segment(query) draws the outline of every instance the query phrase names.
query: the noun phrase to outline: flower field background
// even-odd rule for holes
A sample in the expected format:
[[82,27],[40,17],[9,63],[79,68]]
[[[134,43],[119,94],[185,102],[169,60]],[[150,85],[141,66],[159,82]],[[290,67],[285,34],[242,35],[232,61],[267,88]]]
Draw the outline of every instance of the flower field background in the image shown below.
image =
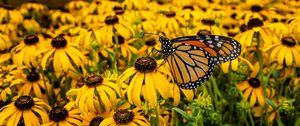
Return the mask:
[[[300,15],[299,11],[300,1],[296,0],[150,0],[73,0],[67,2],[64,6],[57,9],[49,9],[48,5],[35,2],[27,2],[15,7],[3,4],[0,9],[0,125],[19,126],[57,125],[62,126],[84,125],[89,126],[135,126],[139,125],[168,126],[205,126],[209,125],[226,126],[300,126],[300,45]],[[241,53],[239,57],[231,61],[216,65],[210,79],[194,90],[181,89],[174,81],[169,64],[165,60],[160,52],[161,48],[160,35],[172,39],[185,36],[194,36],[200,34],[209,34],[229,37],[238,41],[241,45]]]

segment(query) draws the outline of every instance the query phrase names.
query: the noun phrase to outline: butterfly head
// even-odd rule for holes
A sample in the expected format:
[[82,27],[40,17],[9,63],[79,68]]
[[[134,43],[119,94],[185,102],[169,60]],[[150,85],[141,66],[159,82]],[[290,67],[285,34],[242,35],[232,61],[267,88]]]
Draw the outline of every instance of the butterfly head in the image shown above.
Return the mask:
[[174,49],[173,49],[171,40],[168,39],[168,38],[161,36],[159,38],[160,43],[161,41],[162,48],[161,52],[163,53],[163,57],[165,58],[172,54],[173,51],[174,53]]

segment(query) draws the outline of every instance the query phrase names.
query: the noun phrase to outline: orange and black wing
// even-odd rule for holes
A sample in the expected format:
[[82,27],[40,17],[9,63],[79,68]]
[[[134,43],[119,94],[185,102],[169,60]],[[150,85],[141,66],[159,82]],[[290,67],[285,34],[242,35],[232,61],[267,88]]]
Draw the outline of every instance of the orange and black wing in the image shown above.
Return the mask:
[[199,47],[188,44],[182,43],[175,43],[172,45],[175,50],[172,54],[173,55],[169,55],[167,59],[169,65],[175,81],[178,85],[180,87],[184,89],[193,89],[199,86],[204,82],[208,80],[212,73],[215,64],[209,52]]
[[177,38],[172,40],[173,43],[183,43],[198,47],[203,49],[210,53],[210,54],[213,58],[214,62],[217,64],[223,63],[228,61],[233,60],[239,56],[241,52],[241,46],[239,42],[231,38],[222,36],[214,35],[209,35],[199,34],[201,35],[184,37]]

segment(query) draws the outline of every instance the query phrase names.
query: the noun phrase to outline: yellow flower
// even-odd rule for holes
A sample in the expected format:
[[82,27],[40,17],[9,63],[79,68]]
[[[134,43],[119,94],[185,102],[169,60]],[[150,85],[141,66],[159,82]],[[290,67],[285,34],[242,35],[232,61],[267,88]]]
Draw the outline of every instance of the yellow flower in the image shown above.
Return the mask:
[[21,65],[25,65],[28,67],[37,67],[39,64],[37,60],[37,56],[36,54],[38,49],[42,48],[44,43],[40,41],[40,37],[36,36],[38,35],[30,34],[32,35],[27,35],[22,42],[13,48],[11,50],[12,57],[13,63],[14,63],[21,66]]
[[230,69],[234,71],[238,70],[239,63],[240,64],[242,63],[240,62],[245,62],[248,66],[250,69],[251,70],[253,70],[253,66],[250,61],[249,62],[246,58],[240,57],[238,57],[238,58],[228,62],[222,63],[220,66],[222,70],[224,73],[228,73]]
[[50,106],[43,102],[42,101],[42,100],[37,98],[33,98],[29,96],[20,96],[13,102],[8,105],[7,105],[0,109],[0,124],[1,124],[5,121],[7,121],[6,125],[12,126],[19,125],[28,125],[37,126],[49,122],[49,118],[47,114],[47,113],[50,109]]
[[59,26],[67,24],[75,24],[76,20],[76,18],[71,14],[70,13],[58,10],[52,10],[54,11],[50,11],[51,20],[53,24],[53,25],[57,25]]
[[[116,107],[116,102],[117,96],[120,96],[120,89],[117,84],[113,83],[113,80],[105,78],[100,77],[102,76],[96,75],[92,75],[88,76],[85,82],[85,85],[78,89],[72,89],[67,92],[67,96],[69,97],[76,96],[75,103],[76,101],[76,106],[78,107],[81,112],[97,112],[102,113],[106,111],[110,111],[115,105]],[[94,92],[98,91],[97,92],[97,93]]]
[[123,3],[125,7],[126,5],[126,8],[133,10],[145,10],[151,7],[147,4],[150,3],[146,0],[127,0]]
[[131,11],[126,15],[126,19],[132,23],[133,24],[132,26],[135,31],[142,32],[151,33],[155,33],[157,28],[155,26],[155,19],[154,21],[155,14],[154,12],[147,10],[142,10],[138,11]]
[[[17,25],[16,25],[12,23],[8,23],[4,24],[0,24],[0,31],[8,36],[9,36],[9,37],[11,41],[15,41],[17,40],[18,42],[19,37],[17,37],[17,33],[16,30],[17,32],[16,28],[17,30]],[[11,42],[7,43],[5,44],[11,44]]]
[[[259,103],[259,105],[264,106],[265,104],[264,94],[264,90],[261,81],[255,77],[258,75],[259,66],[257,62],[254,67],[254,69],[251,74],[249,79],[240,83],[238,86],[238,87],[243,93],[243,99],[244,101],[248,101],[248,99],[250,103],[250,107],[252,107],[257,103]],[[266,88],[266,97],[273,97],[275,92],[273,88]]]
[[140,110],[136,108],[132,110],[131,110],[124,109],[118,110],[115,112],[113,116],[105,119],[100,123],[100,126],[128,126],[137,125],[146,126],[150,126],[150,124],[142,114],[137,110]]
[[77,17],[79,15],[79,11],[83,8],[89,6],[89,2],[82,0],[73,0],[75,1],[70,1],[64,6],[65,8],[66,9],[70,12],[74,14],[75,17],[77,13]]
[[84,55],[76,48],[77,44],[73,43],[72,42],[67,40],[67,37],[62,36],[64,35],[59,35],[51,40],[51,43],[47,43],[47,44],[43,49],[39,50],[39,53],[43,53],[43,56],[41,60],[41,65],[44,70],[49,66],[53,66],[56,77],[61,75],[65,72],[66,73],[70,71],[76,71],[76,67],[80,67],[82,66],[85,59]]
[[141,56],[146,55],[144,54],[148,55],[153,49],[160,50],[161,48],[161,43],[159,41],[152,37],[146,37],[144,41],[145,41],[145,44],[139,49],[138,50],[138,54]]
[[33,13],[35,14],[38,13],[42,13],[48,10],[48,7],[46,5],[35,2],[30,2],[32,3],[23,3],[20,7],[20,12],[25,16],[27,16]]
[[10,7],[6,7],[4,8],[0,8],[0,23],[9,23],[18,24],[22,22],[23,21],[23,17],[21,13],[16,9]]
[[18,94],[21,95],[26,95],[35,96],[39,98],[43,98],[42,95],[42,90],[46,91],[46,93],[50,93],[51,85],[46,77],[42,77],[44,76],[37,71],[38,70],[32,69],[27,75],[23,73],[22,76],[23,81],[24,79],[24,83],[19,87]]
[[294,36],[292,35],[283,35],[281,39],[281,42],[273,45],[271,46],[272,48],[270,58],[273,61],[277,61],[279,65],[286,66],[291,66],[300,67],[300,59],[297,57],[300,56],[300,49],[299,40],[296,40]]
[[102,44],[99,45],[109,46],[113,45],[113,42],[115,35],[120,35],[126,39],[127,39],[131,38],[134,34],[135,33],[130,23],[119,18],[118,16],[114,15],[108,15],[110,16],[106,16],[105,19],[104,23],[99,25],[92,28],[95,34],[96,39]]
[[274,32],[266,25],[263,24],[265,23],[261,20],[257,18],[252,18],[254,19],[250,19],[246,27],[247,27],[247,31],[245,31],[236,35],[234,38],[241,43],[243,49],[242,50],[245,48],[252,47],[257,45],[257,40],[256,40],[252,38],[256,38],[256,33],[260,34],[259,35],[259,39],[261,46],[260,44],[260,49],[264,49],[271,45],[272,45],[273,42],[276,41],[276,35],[274,35]]
[[180,102],[183,98],[181,100],[181,97],[183,97],[182,94],[186,97],[187,101],[189,101],[189,102],[193,100],[194,96],[194,91],[192,90],[188,90],[180,88],[179,88],[177,84],[170,84],[172,85],[171,88],[170,93],[171,91],[171,96],[173,99],[174,100],[173,103],[174,106],[178,106]]
[[1,33],[0,34],[0,51],[3,51],[10,48],[12,45],[12,44],[8,35]]
[[224,30],[216,25],[215,20],[211,19],[207,18],[209,19],[201,19],[201,21],[198,21],[193,24],[197,27],[194,28],[193,36],[194,35],[197,33],[202,30],[206,30],[210,32],[211,34],[215,35],[228,36],[225,30]]
[[263,106],[257,106],[252,108],[253,116],[256,117],[260,117],[264,114],[262,113],[268,113],[268,122],[269,124],[273,123],[274,119],[275,121],[276,116],[276,112],[273,108],[273,107],[269,105],[266,112],[262,111],[264,110]]
[[[127,40],[121,36],[117,36],[118,40],[118,44],[120,49],[121,55],[126,58],[127,58],[128,61],[130,61],[132,57],[133,54],[137,54],[137,52],[138,52],[136,48],[131,45],[130,44],[137,41],[138,40],[134,38]],[[115,43],[117,43],[114,40],[112,41]]]
[[167,11],[163,11],[161,15],[160,14],[156,21],[160,23],[157,24],[158,31],[163,33],[168,37],[175,37],[180,36],[180,35],[182,32],[180,28],[180,24],[181,25],[185,22],[183,17],[177,15],[175,14],[179,12],[177,12],[171,10]]
[[19,78],[20,72],[22,72],[22,67],[18,67],[17,65],[9,65],[7,66],[1,66],[0,71],[0,100],[4,101],[11,100],[9,99],[13,97],[12,96],[16,95],[15,92],[17,89],[16,90],[16,85],[21,84],[25,81],[24,80]]
[[63,106],[59,106],[53,107],[51,111],[49,113],[50,122],[49,123],[45,123],[41,126],[81,126],[82,124],[82,119],[80,115],[81,114],[79,110],[79,109],[76,108],[72,102],[68,102],[63,108]]
[[169,98],[171,95],[169,91],[167,90],[171,88],[169,82],[165,76],[164,75],[172,76],[170,72],[166,67],[162,66],[157,68],[157,63],[154,58],[148,57],[143,57],[138,59],[135,63],[135,66],[127,69],[120,77],[118,82],[121,84],[125,82],[129,79],[129,83],[126,92],[129,103],[133,104],[139,107],[143,105],[142,104],[141,97],[143,97],[147,103],[149,103],[150,107],[154,108],[158,103],[157,102],[157,93],[158,93],[165,99]]
[[243,7],[247,9],[243,10],[240,10],[240,11],[237,16],[238,19],[243,19],[244,23],[247,23],[252,19],[256,18],[260,20],[265,20],[263,21],[267,20],[268,16],[268,15],[272,15],[274,13],[275,15],[275,12],[273,12],[267,9],[267,7],[261,4],[260,4],[254,3],[256,4],[244,4],[247,6]]

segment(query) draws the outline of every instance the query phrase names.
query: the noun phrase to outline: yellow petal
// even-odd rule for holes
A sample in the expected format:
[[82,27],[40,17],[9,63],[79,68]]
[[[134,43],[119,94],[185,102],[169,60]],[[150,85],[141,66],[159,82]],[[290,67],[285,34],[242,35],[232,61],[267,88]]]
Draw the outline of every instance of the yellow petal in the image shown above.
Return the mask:
[[109,117],[111,118],[107,118],[103,120],[100,124],[100,126],[108,126],[114,123],[115,122],[113,118],[114,117]]
[[154,82],[155,87],[156,87],[160,94],[164,99],[168,99],[166,98],[170,97],[170,91],[169,91],[165,89],[170,89],[170,88],[169,84],[170,85],[168,81],[162,74],[158,73],[152,73],[154,74],[150,74],[152,79]]
[[152,82],[151,76],[144,76],[146,75],[144,74],[139,74],[139,77],[138,75],[137,79],[135,83],[135,87],[134,85],[133,90],[134,92],[132,94],[132,98],[133,102],[136,106],[140,106],[142,105],[141,102],[141,97],[139,96],[141,96],[140,92],[141,94],[141,90],[143,83],[143,82],[145,78],[149,78],[150,77],[151,78],[150,81],[151,80]]
[[291,48],[295,61],[295,64],[298,68],[300,65],[300,57],[299,59],[300,55],[299,50],[296,49],[298,48]]
[[249,85],[248,81],[243,81],[242,83],[238,85],[238,88],[242,91],[243,91],[249,87],[251,86]]
[[47,61],[49,61],[49,57],[52,55],[55,50],[56,49],[52,49],[46,53],[43,57],[41,61],[41,65],[43,69],[46,69]]
[[243,100],[246,101],[248,100],[249,96],[250,95],[253,88],[251,87],[249,87],[249,89],[248,87],[244,93],[244,95]]
[[265,103],[263,93],[261,89],[260,88],[258,89],[253,89],[255,94],[256,94],[258,101],[262,107],[263,105],[264,107]]
[[284,59],[286,54],[287,48],[288,47],[282,46],[279,52],[278,57],[278,63],[282,65],[283,65]]
[[173,85],[173,86],[171,90],[172,90],[173,99],[174,101],[173,100],[173,105],[176,106],[179,104],[180,100],[180,91],[178,86],[174,84]]
[[134,92],[133,89],[134,85],[135,86],[137,78],[141,73],[136,73],[134,77],[132,79],[128,87],[126,92],[127,94],[128,102],[132,104],[133,103],[132,100],[132,93]]
[[[147,100],[152,108],[154,108],[157,104],[157,93],[156,93],[154,85],[152,80],[149,79],[151,78],[145,78],[145,85],[146,91],[148,98]],[[151,76],[146,74],[150,74],[151,73],[146,73],[145,77],[146,76]]]
[[[252,91],[250,98],[250,107],[253,107],[255,105],[257,97],[255,93]],[[253,88],[253,90],[254,90],[254,89]]]

